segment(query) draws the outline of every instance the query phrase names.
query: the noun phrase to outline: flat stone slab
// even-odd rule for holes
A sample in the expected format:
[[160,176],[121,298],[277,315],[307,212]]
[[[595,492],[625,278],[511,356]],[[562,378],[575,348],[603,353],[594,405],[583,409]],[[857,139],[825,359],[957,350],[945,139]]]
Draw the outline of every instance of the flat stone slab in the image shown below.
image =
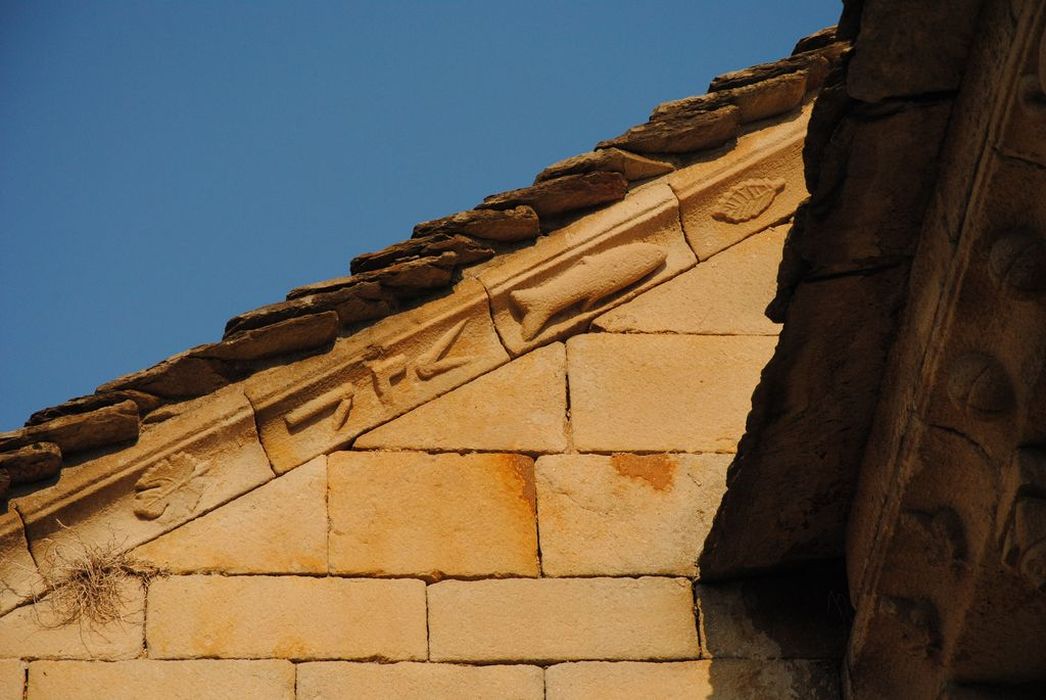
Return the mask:
[[725,476],[731,455],[646,455],[616,454],[612,456],[592,455],[561,455],[540,457],[536,466],[543,573],[549,576],[573,576],[661,574],[697,576],[696,561],[726,486]]
[[689,580],[662,578],[616,579],[600,578],[578,579],[555,579],[546,578],[472,581],[445,581],[429,586],[429,642],[432,661],[541,661],[595,659],[681,659],[697,657],[698,645]]
[[418,452],[338,452],[330,455],[330,570],[340,574],[377,575],[414,575],[436,580],[445,576],[538,576],[538,565],[533,461],[527,456],[510,454],[434,455]]
[[767,306],[775,297],[777,288],[777,272],[788,227],[781,225],[756,234],[700,263],[694,268],[595,319],[592,324],[595,329],[618,333],[674,333],[724,335],[777,335],[781,326],[769,320],[764,313]]
[[312,662],[297,665],[297,700],[322,700],[350,696],[355,700],[385,700],[392,697],[401,700],[449,700],[463,698],[471,700],[544,700],[543,670],[538,666],[508,665],[465,666],[449,664],[403,662],[388,664],[335,662]]
[[746,417],[751,407],[751,397],[763,367],[770,358],[777,341],[775,337],[587,334],[571,338],[567,344],[567,354],[572,428],[575,447],[581,452],[671,451],[688,452],[733,452],[744,430]]
[[21,520],[15,512],[10,511],[0,515],[0,616],[30,598],[33,594],[42,591],[43,581],[40,576],[36,565],[30,553]]

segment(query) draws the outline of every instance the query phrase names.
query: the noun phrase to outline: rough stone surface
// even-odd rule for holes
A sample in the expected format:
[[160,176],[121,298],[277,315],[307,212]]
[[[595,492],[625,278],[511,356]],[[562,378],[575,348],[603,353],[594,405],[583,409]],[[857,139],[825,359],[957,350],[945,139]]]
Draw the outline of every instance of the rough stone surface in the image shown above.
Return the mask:
[[733,452],[741,436],[751,404],[751,396],[762,369],[773,353],[777,338],[757,337],[589,334],[572,337],[567,344],[567,353],[572,429],[577,450],[601,452],[636,451]]
[[26,667],[24,663],[17,659],[0,659],[0,700],[24,700]]
[[794,71],[703,95],[690,97],[663,103],[654,108],[651,121],[670,120],[731,105],[740,109],[740,123],[745,124],[779,115],[797,108],[802,102],[807,90],[807,71],[799,69]]
[[564,346],[559,342],[527,354],[358,438],[353,446],[368,449],[473,450],[550,453],[566,450],[566,375]]
[[170,400],[177,400],[202,396],[213,392],[227,385],[243,374],[242,370],[231,363],[202,356],[211,346],[201,345],[167,358],[148,368],[115,379],[98,386],[97,392],[132,390],[144,392]]
[[579,331],[598,314],[693,266],[695,259],[682,234],[677,201],[670,188],[663,183],[650,183],[631,192],[625,200],[586,217],[537,242],[534,246],[493,260],[477,275],[489,291],[499,335],[512,354],[519,354]]
[[754,84],[783,75],[791,74],[801,70],[807,71],[807,90],[813,90],[819,88],[829,73],[831,64],[842,52],[847,45],[843,43],[837,43],[823,49],[799,54],[780,60],[722,74],[714,78],[709,85],[709,92],[713,94],[722,91]]
[[288,295],[288,300],[267,305],[234,316],[226,323],[224,337],[228,338],[244,331],[259,328],[292,318],[335,310],[341,326],[382,318],[394,312],[397,307],[395,297],[373,280],[347,278],[310,285],[293,290]]
[[781,327],[766,317],[765,309],[775,296],[777,271],[781,261],[783,245],[788,229],[782,226],[772,228],[755,235],[701,263],[696,267],[595,319],[592,324],[595,329],[618,333],[676,333],[722,335],[776,335]]
[[714,110],[689,112],[672,118],[660,118],[633,127],[620,136],[600,142],[595,148],[600,149],[616,147],[643,154],[672,153],[685,153],[718,147],[737,136],[740,123],[741,111],[733,106],[726,106]]
[[793,49],[793,55],[821,49],[837,41],[837,26],[833,25],[824,28],[799,39]]
[[450,265],[467,265],[488,259],[494,255],[494,250],[478,243],[467,236],[459,235],[433,234],[425,237],[416,237],[387,247],[383,250],[358,256],[351,261],[350,270],[353,274],[383,269],[391,265],[411,259],[451,253],[447,260]]
[[519,206],[502,210],[476,209],[459,212],[449,216],[415,225],[413,232],[413,238],[421,238],[439,234],[450,235],[462,234],[481,239],[502,242],[512,242],[532,239],[540,235],[540,222],[537,214],[531,206]]
[[277,322],[261,328],[243,331],[200,352],[198,356],[230,361],[253,361],[308,350],[326,347],[334,342],[340,325],[337,313],[332,310]]
[[145,597],[141,585],[135,579],[128,579],[120,584],[119,594],[122,601],[123,619],[103,624],[85,620],[59,626],[65,610],[55,611],[49,596],[39,602],[17,608],[0,618],[0,657],[93,659],[106,660],[134,658],[142,653]]
[[839,697],[838,673],[835,662],[811,661],[778,661],[715,660],[659,663],[593,661],[558,664],[546,669],[547,700],[629,700],[642,697],[663,700],[734,699],[787,700],[835,700]]
[[146,635],[150,654],[157,658],[215,657],[220,658],[358,659],[376,658],[410,660],[426,657],[425,586],[422,581],[406,579],[393,580],[254,576],[235,577],[194,575],[159,579],[150,584]]
[[139,426],[138,408],[134,401],[126,400],[116,404],[96,409],[90,412],[58,417],[48,422],[23,428],[15,431],[0,434],[0,451],[13,450],[37,442],[56,443],[64,455],[134,440],[138,436]]
[[537,487],[543,573],[549,576],[672,574],[692,577],[697,575],[696,560],[725,488],[725,472],[731,459],[730,455],[648,455],[616,454],[612,456],[588,455],[541,456],[536,465]]
[[140,416],[144,416],[151,411],[160,406],[163,402],[160,398],[142,392],[131,390],[123,390],[101,393],[97,393],[71,399],[61,404],[40,410],[33,413],[26,422],[26,426],[36,425],[47,422],[56,418],[90,412],[96,409],[117,404],[129,399],[134,401],[137,405]]
[[538,570],[533,461],[526,456],[506,454],[440,455],[412,452],[338,452],[330,456],[330,560],[332,572],[344,574],[422,576],[426,578],[496,576],[537,576]]
[[298,700],[329,700],[342,697],[363,700],[384,700],[391,697],[406,700],[454,700],[462,698],[473,700],[544,700],[543,670],[538,666],[511,665],[463,666],[446,664],[402,662],[393,664],[374,664],[339,662],[313,662],[297,665]]
[[260,487],[134,550],[134,556],[173,572],[273,573],[325,573],[327,569],[327,479],[326,458],[321,456],[295,470]]
[[30,554],[21,520],[15,511],[0,513],[0,614],[6,613],[39,591],[42,583],[37,567]]
[[161,661],[141,659],[111,663],[75,661],[34,661],[29,668],[29,698],[44,700],[136,700],[161,697],[167,700],[224,700],[232,698],[249,698],[253,700],[293,700],[295,696],[295,668],[290,662],[274,660],[243,661],[239,660],[207,660]]
[[0,480],[0,497],[3,497],[7,484],[14,485],[46,479],[54,476],[59,472],[62,462],[62,456],[60,448],[55,443],[47,442],[37,442],[17,448],[12,451],[0,453],[0,475],[6,475],[6,479]]
[[528,187],[488,196],[476,209],[508,209],[520,206],[531,206],[540,217],[553,216],[603,205],[623,199],[629,183],[624,176],[615,172],[592,172],[576,175],[570,175],[544,181]]
[[445,661],[538,661],[596,659],[693,659],[699,654],[689,581],[682,579],[658,578],[622,579],[543,579],[445,581],[429,586],[429,638],[431,659]]
[[616,148],[607,148],[577,155],[557,162],[544,169],[535,179],[536,183],[568,175],[597,171],[619,172],[629,181],[640,180],[664,174],[673,170],[674,166],[669,163],[644,157]]

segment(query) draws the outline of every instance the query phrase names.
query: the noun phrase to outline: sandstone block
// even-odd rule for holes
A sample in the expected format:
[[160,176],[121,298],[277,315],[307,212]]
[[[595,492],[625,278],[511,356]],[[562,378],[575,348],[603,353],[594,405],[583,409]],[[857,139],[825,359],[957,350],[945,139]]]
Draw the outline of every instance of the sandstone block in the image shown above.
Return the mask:
[[740,110],[730,105],[707,111],[695,111],[672,117],[653,120],[633,127],[620,136],[597,143],[596,149],[616,147],[642,154],[671,154],[686,153],[720,146],[737,137],[740,124]]
[[473,700],[544,700],[543,670],[538,666],[515,665],[462,666],[449,664],[403,662],[392,664],[333,662],[312,662],[297,665],[298,700],[332,700],[339,698],[358,700],[384,700],[389,697],[404,700],[455,700],[461,698]]
[[771,358],[776,342],[775,337],[632,335],[588,334],[572,337],[567,345],[571,417],[575,445],[579,451],[650,451],[729,452],[735,450],[751,406],[751,396],[764,365]]
[[283,476],[273,480],[239,498],[137,548],[133,553],[136,557],[172,572],[273,573],[327,573],[327,481],[326,458],[322,456]]
[[801,69],[730,88],[660,104],[653,110],[651,121],[680,119],[697,113],[732,105],[740,109],[740,123],[745,124],[779,115],[792,110],[801,104],[807,89],[807,72]]
[[136,700],[161,697],[167,700],[224,700],[234,698],[257,700],[292,700],[295,696],[295,668],[290,662],[273,660],[246,661],[240,660],[207,660],[163,661],[140,659],[108,663],[73,661],[34,661],[29,668],[29,697],[35,700]]
[[349,267],[353,274],[382,269],[390,265],[415,258],[451,253],[449,260],[451,266],[470,264],[488,259],[494,255],[494,249],[482,245],[467,236],[459,235],[434,234],[426,237],[418,237],[391,245],[380,251],[360,255],[353,259]]
[[137,405],[129,399],[120,403],[95,409],[89,412],[58,417],[46,423],[39,424],[0,434],[0,451],[8,451],[39,442],[55,443],[65,455],[133,440],[138,436],[139,420]]
[[17,513],[9,511],[0,515],[0,615],[14,608],[40,590],[43,583],[35,563],[31,557],[21,521]]
[[660,700],[733,699],[786,700],[834,700],[840,696],[835,662],[813,661],[774,661],[717,660],[659,663],[625,662],[582,662],[558,664],[546,669],[547,700],[586,700],[590,698],[605,700],[630,700],[634,698],[656,698]]
[[150,655],[156,658],[214,657],[219,658],[359,659],[424,659],[426,655],[425,588],[423,581],[406,579],[393,580],[254,576],[233,577],[191,575],[155,580],[150,587],[146,637]]
[[245,381],[246,392],[256,410],[261,439],[276,471],[281,473],[350,442],[355,437],[446,392],[506,362],[508,358],[491,324],[486,294],[476,280],[465,280],[449,295],[377,323],[335,343],[334,348],[326,354],[258,373]]
[[536,464],[543,573],[553,576],[668,574],[697,576],[696,561],[725,488],[725,472],[731,460],[729,455],[641,455],[616,454],[611,457],[598,455],[561,455],[541,457]]
[[531,206],[541,218],[558,216],[573,211],[586,209],[618,201],[624,198],[629,182],[618,172],[592,172],[576,175],[569,175],[545,181],[528,187],[488,196],[475,208],[480,209],[508,209],[520,206]]
[[89,412],[96,409],[117,404],[129,399],[134,401],[138,407],[139,415],[143,416],[158,407],[162,402],[159,398],[142,392],[131,390],[116,391],[92,394],[71,399],[55,406],[42,409],[33,413],[26,422],[26,426],[36,425],[47,422],[55,418]]
[[25,691],[26,668],[24,663],[17,659],[0,659],[0,700],[23,700]]
[[337,314],[340,325],[344,325],[381,318],[396,310],[397,304],[394,296],[373,279],[355,278],[350,277],[308,285],[291,291],[286,301],[266,305],[237,315],[227,321],[223,337],[229,338],[245,331],[264,327],[293,318],[333,311]]
[[0,618],[0,657],[93,659],[106,660],[134,658],[142,653],[145,597],[141,584],[137,580],[128,578],[118,585],[122,618],[112,622],[100,623],[85,619],[61,625],[68,611],[63,605],[54,603],[54,597],[48,596],[33,604],[17,608]]
[[588,216],[567,226],[529,248],[494,259],[477,276],[489,291],[497,330],[511,353],[520,354],[553,340],[563,338],[585,327],[592,318],[693,266],[695,258],[683,239],[676,199],[668,186],[662,183],[651,183],[632,191],[624,201]]
[[340,326],[337,313],[332,310],[277,322],[263,327],[244,331],[211,346],[199,354],[205,357],[231,361],[252,361],[328,346],[333,343]]
[[683,228],[688,241],[701,261],[751,235],[789,218],[807,194],[803,170],[802,150],[810,109],[806,108],[781,123],[755,132],[743,141],[745,146],[713,162],[698,163],[670,174],[665,178],[678,197]]
[[566,371],[564,346],[559,342],[527,354],[358,438],[353,446],[366,449],[476,450],[550,453],[566,450]]
[[131,390],[147,393],[169,400],[178,400],[197,397],[213,392],[227,385],[238,377],[238,369],[220,360],[202,357],[200,353],[209,349],[210,345],[200,345],[167,358],[147,368],[117,378],[99,386],[95,391],[102,393]]
[[411,575],[438,578],[445,576],[537,576],[538,570],[533,461],[528,456],[505,454],[443,455],[403,452],[338,452],[330,456],[330,559],[333,572],[352,574]]
[[438,219],[417,224],[413,230],[413,238],[420,238],[440,234],[448,235],[461,234],[477,238],[502,242],[510,242],[533,239],[540,235],[540,224],[538,216],[532,207],[523,205],[509,209],[499,210],[476,209],[460,212]]
[[53,442],[36,442],[7,452],[0,453],[0,497],[3,497],[8,485],[14,485],[42,480],[54,476],[59,472],[62,462],[61,449]]
[[664,174],[673,170],[674,166],[669,163],[644,157],[616,148],[608,148],[588,152],[559,161],[545,168],[535,179],[537,183],[566,175],[597,171],[619,172],[629,181],[639,180]]
[[179,415],[148,427],[134,446],[63,470],[55,486],[13,500],[23,517],[31,551],[44,573],[56,567],[55,552],[61,548],[67,556],[74,556],[88,547],[131,549],[271,479],[273,474],[256,434],[254,416],[248,401],[235,386],[187,404]]
[[822,85],[833,63],[848,45],[843,42],[836,42],[818,49],[806,51],[780,60],[750,67],[716,76],[709,85],[709,92],[713,93],[754,84],[779,76],[790,74],[802,70],[808,73],[808,90],[814,90]]
[[766,318],[765,310],[776,294],[778,268],[788,227],[782,226],[769,229],[717,254],[690,270],[595,319],[592,326],[599,330],[620,333],[675,333],[721,335],[776,335],[781,327]]
[[429,587],[429,638],[431,659],[443,661],[538,661],[595,659],[681,659],[697,657],[698,647],[689,581],[682,579],[656,578],[624,579],[550,579],[546,578],[440,582]]

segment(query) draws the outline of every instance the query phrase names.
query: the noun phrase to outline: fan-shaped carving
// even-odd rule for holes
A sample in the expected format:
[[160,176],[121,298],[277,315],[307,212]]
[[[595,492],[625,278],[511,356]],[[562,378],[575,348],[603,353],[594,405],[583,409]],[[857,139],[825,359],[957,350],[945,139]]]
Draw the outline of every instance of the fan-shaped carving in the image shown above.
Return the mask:
[[761,178],[747,180],[735,186],[720,197],[712,213],[713,218],[732,223],[738,223],[750,220],[758,216],[768,209],[778,194],[784,190],[786,183],[781,179],[773,179]]

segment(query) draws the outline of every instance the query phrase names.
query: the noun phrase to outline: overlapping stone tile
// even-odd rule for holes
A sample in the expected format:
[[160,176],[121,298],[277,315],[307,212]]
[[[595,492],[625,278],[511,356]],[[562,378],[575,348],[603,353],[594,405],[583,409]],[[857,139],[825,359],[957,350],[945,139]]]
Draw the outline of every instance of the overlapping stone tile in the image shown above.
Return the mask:
[[581,452],[732,452],[743,433],[753,390],[777,343],[776,337],[612,334],[586,334],[573,337],[567,343],[571,422],[575,447]]
[[148,427],[134,446],[78,465],[64,468],[56,485],[13,500],[23,517],[31,551],[44,574],[61,565],[56,561],[55,550],[63,550],[66,558],[90,549],[129,549],[170,530],[274,477],[269,462],[258,440],[252,408],[238,387],[228,388],[185,404],[178,415]]
[[137,548],[132,554],[137,558],[172,572],[275,573],[325,573],[327,569],[327,479],[326,456],[321,456],[237,499]]
[[592,455],[560,455],[539,457],[536,473],[543,573],[552,576],[631,575],[652,574],[697,575],[696,561],[726,485],[725,478],[731,455],[646,455],[616,454],[612,456]]
[[543,670],[539,666],[521,665],[466,666],[449,664],[404,662],[389,664],[339,662],[311,662],[297,665],[298,700],[328,700],[341,697],[350,697],[356,700],[384,700],[391,697],[400,700],[454,700],[464,698],[471,700],[544,700]]
[[349,442],[352,438],[506,362],[508,357],[494,332],[483,287],[473,280],[465,280],[448,296],[384,320],[339,341],[330,353],[254,375],[245,382],[246,392],[256,411],[261,440],[277,472],[283,472]]
[[675,196],[665,183],[652,183],[629,193],[625,200],[578,220],[528,248],[493,260],[479,271],[478,277],[490,293],[498,333],[511,352],[517,355],[580,330],[596,315],[689,268],[695,263],[695,257],[683,239]]
[[675,278],[606,313],[593,321],[593,327],[603,331],[633,333],[675,333],[725,335],[776,335],[781,328],[766,317],[765,310],[776,294],[776,276],[788,227],[781,226],[767,229],[717,254]]
[[513,454],[433,455],[416,452],[338,452],[330,456],[330,551],[331,571],[342,574],[423,576],[427,578],[497,576],[538,576],[538,566],[533,461],[528,457]]
[[354,447],[368,449],[470,450],[542,453],[560,452],[566,450],[566,375],[565,350],[561,342],[531,352],[357,439]]

